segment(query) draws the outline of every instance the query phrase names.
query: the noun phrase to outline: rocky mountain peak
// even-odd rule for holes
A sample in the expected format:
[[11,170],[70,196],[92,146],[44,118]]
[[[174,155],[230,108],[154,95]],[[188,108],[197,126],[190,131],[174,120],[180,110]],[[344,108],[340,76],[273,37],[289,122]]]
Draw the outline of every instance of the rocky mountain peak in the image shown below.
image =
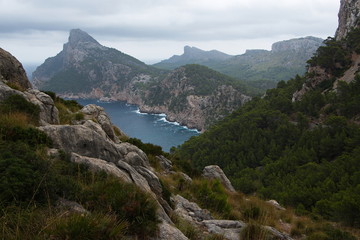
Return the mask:
[[100,45],[96,40],[87,33],[79,29],[72,29],[70,32],[69,38],[69,42],[70,46],[75,47],[80,43],[90,43],[98,45]]
[[200,49],[195,47],[185,46],[184,47],[184,54],[187,55],[192,55],[197,53],[201,53],[206,52]]
[[340,40],[345,37],[350,30],[359,26],[360,22],[360,1],[356,0],[341,0],[340,10],[338,15],[339,19],[339,25],[335,36],[336,40]]

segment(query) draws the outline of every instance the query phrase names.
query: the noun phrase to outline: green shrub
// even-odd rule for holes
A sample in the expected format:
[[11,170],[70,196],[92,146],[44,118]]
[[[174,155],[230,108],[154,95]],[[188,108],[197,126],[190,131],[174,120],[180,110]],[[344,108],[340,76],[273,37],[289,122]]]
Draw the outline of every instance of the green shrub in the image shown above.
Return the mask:
[[0,205],[7,206],[15,203],[19,204],[31,201],[38,202],[46,202],[47,196],[51,196],[51,191],[47,187],[47,181],[50,177],[48,174],[49,166],[49,162],[45,161],[38,156],[32,147],[23,142],[4,142],[0,140]]
[[78,121],[83,120],[84,120],[84,114],[80,112],[74,114],[74,119]]
[[164,183],[160,178],[159,180],[162,187],[162,198],[171,206],[173,206],[173,204],[170,198],[171,198],[171,190],[170,192],[169,187],[166,183],[165,185]]
[[164,155],[164,151],[163,153],[162,148],[163,147],[149,143],[143,143],[140,139],[134,138],[130,138],[127,140],[126,141],[136,146],[146,153],[147,154],[153,155],[156,156],[160,155]]
[[15,142],[22,142],[32,147],[34,147],[38,145],[45,145],[49,147],[53,146],[52,145],[52,140],[43,132],[35,128],[31,127],[25,128],[16,126],[14,127],[8,127],[0,126],[0,136],[3,140]]
[[228,197],[221,183],[217,180],[215,181],[203,180],[198,182],[194,182],[191,190],[202,207],[214,211],[219,214],[225,217],[229,216],[231,211],[231,207],[228,201]]

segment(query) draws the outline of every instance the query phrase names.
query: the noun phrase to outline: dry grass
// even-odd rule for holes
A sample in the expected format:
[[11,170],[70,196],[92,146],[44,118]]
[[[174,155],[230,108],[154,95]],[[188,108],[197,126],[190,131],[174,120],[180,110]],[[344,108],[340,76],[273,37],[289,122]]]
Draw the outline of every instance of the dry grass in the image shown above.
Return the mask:
[[26,89],[19,84],[20,83],[12,82],[6,82],[6,85],[13,89],[23,92],[26,90]]
[[19,112],[12,112],[14,113],[1,114],[0,117],[0,126],[7,127],[23,127],[23,128],[27,127],[30,121],[30,120],[27,114]]

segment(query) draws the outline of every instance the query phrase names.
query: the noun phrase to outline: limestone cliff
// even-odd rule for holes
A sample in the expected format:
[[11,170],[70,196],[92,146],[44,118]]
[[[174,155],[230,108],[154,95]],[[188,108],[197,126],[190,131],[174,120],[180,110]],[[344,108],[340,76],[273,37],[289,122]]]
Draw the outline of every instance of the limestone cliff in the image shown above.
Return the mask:
[[339,25],[335,35],[336,40],[340,40],[344,38],[348,34],[350,30],[359,26],[360,10],[360,2],[357,0],[341,0],[341,4],[339,14],[338,13],[339,21]]

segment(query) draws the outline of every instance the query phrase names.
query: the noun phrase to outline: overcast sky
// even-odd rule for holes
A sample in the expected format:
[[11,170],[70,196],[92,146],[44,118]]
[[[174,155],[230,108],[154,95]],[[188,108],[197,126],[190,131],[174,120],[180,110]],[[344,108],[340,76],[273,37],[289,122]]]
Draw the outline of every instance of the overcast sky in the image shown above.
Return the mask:
[[223,52],[234,55],[244,53],[246,49],[270,49],[273,42],[299,37],[312,36],[324,38],[334,35],[337,25],[340,0],[97,0],[0,0],[0,47],[10,52],[25,64],[33,63],[37,64],[41,63],[47,58],[55,55],[62,50],[63,45],[67,40],[70,29],[79,28],[87,32],[103,45],[114,48],[131,55],[147,63],[151,63],[168,58],[175,54],[182,54],[184,45],[194,46],[206,50],[216,49]]

